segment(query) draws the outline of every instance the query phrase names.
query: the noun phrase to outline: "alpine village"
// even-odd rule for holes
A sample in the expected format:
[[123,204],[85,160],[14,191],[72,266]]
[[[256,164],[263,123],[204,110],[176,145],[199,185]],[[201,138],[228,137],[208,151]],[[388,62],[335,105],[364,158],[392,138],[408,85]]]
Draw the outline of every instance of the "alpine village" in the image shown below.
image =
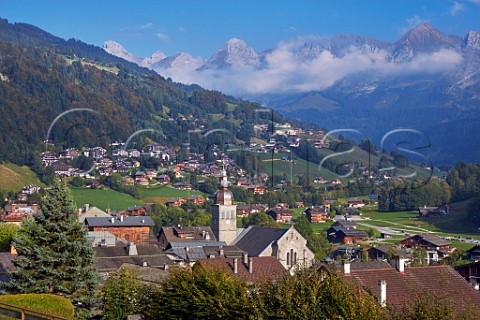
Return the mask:
[[77,39],[63,40],[34,26],[0,19],[0,108],[3,120],[0,129],[0,319],[480,319],[480,164],[459,162],[449,166],[416,158],[399,150],[388,150],[365,139],[357,141],[305,121],[296,120],[264,106],[195,85],[185,85]]

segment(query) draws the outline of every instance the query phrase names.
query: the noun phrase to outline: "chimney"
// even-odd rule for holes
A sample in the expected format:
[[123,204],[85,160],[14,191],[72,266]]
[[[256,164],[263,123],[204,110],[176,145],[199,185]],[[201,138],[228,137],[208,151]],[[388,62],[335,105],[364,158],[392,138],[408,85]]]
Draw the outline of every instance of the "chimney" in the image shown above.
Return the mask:
[[380,306],[385,307],[386,305],[387,294],[386,289],[386,280],[379,280],[378,283],[378,304],[379,302]]
[[113,217],[112,216],[111,221],[112,224],[115,223],[115,218]]
[[85,204],[84,207],[85,208],[85,212],[87,212],[89,209],[89,204]]
[[123,222],[124,220],[124,216],[122,215],[120,215],[120,221]]
[[16,203],[12,203],[11,206],[11,211],[14,212],[15,212],[17,208]]
[[222,259],[224,256],[224,251],[222,246],[220,246],[219,251],[219,255]]
[[234,274],[237,274],[238,272],[238,262],[237,258],[234,258],[233,263],[233,270]]
[[108,208],[106,209],[106,213],[110,215],[111,214],[111,210],[112,209]]
[[148,265],[147,261],[144,260],[142,263],[143,268],[144,267],[148,267]]
[[80,208],[79,207],[77,211],[78,215],[82,214],[82,209]]
[[350,274],[350,261],[346,260],[344,260],[343,263],[343,271],[345,275],[348,274]]
[[137,247],[136,247],[135,243],[131,242],[129,242],[128,245],[128,255],[130,256],[134,256],[138,255]]
[[249,262],[248,254],[247,252],[243,252],[243,262],[246,266]]
[[405,260],[407,259],[402,258],[399,256],[397,256],[395,260],[397,270],[401,273],[404,273],[405,271]]
[[169,269],[169,265],[168,264],[164,264],[164,270],[168,270]]
[[39,208],[38,204],[34,203],[32,206],[32,210],[35,212],[37,212]]
[[249,273],[253,273],[253,259],[254,258],[250,257],[248,259],[248,271]]

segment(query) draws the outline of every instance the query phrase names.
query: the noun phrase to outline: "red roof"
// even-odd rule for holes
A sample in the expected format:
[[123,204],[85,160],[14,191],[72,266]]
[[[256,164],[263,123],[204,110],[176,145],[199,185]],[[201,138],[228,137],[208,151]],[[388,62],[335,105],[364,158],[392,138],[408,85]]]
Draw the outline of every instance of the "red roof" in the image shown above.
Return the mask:
[[365,289],[376,295],[378,291],[378,280],[386,280],[387,304],[400,305],[406,301],[414,299],[416,293],[420,293],[425,290],[433,294],[446,295],[452,302],[454,307],[457,311],[464,310],[467,304],[472,304],[480,305],[480,293],[475,290],[463,277],[450,266],[446,265],[439,266],[415,267],[405,268],[404,273],[400,273],[396,268],[357,270],[352,270],[350,275],[346,274],[347,279],[350,278],[355,280]]
[[223,270],[248,282],[260,282],[277,280],[283,277],[286,271],[284,267],[276,257],[250,257],[252,260],[252,273],[249,273],[247,264],[245,264],[241,258],[237,258],[237,274],[233,273],[234,258],[221,258],[202,260],[199,261],[200,264],[208,268]]

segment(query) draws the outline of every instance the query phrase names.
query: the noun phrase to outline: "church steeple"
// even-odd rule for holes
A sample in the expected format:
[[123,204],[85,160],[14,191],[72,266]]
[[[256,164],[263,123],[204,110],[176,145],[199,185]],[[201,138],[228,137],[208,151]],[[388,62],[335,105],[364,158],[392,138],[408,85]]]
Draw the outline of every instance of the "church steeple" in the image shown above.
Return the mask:
[[225,241],[229,245],[236,239],[236,205],[234,204],[233,193],[228,188],[228,181],[224,159],[222,162],[222,174],[219,185],[219,189],[215,194],[215,201],[212,207],[212,230],[217,238],[218,241]]

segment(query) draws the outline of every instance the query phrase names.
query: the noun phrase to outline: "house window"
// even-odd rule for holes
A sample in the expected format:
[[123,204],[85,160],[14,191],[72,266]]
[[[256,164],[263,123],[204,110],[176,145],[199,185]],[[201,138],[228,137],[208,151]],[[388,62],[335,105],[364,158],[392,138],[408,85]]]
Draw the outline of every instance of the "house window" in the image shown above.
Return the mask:
[[296,264],[297,262],[297,252],[295,252],[294,255],[293,264]]
[[290,264],[290,253],[287,252],[287,262],[286,263],[288,267]]
[[294,253],[292,248],[290,251],[291,265],[293,266],[295,264]]

